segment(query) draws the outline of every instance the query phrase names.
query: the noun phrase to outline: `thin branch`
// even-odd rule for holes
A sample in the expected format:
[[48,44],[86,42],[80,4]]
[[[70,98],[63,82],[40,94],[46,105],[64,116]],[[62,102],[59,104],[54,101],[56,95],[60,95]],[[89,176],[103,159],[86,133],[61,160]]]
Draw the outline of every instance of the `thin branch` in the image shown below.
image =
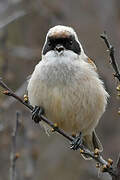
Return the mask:
[[[86,149],[86,148],[83,144],[82,146],[81,144],[80,149],[81,154],[83,154],[88,156],[95,160],[97,163],[98,167],[102,169],[102,172],[106,172],[110,174],[112,178],[117,176],[116,171],[117,170],[112,167],[112,163],[113,163],[111,159],[108,159],[108,161],[104,160],[103,157],[102,157],[97,149],[96,150],[95,152],[91,152],[90,150]],[[41,115],[39,118],[40,122],[42,120],[46,123],[51,127],[52,127],[53,131],[55,131],[63,136],[71,142],[74,140],[74,137],[73,137],[69,135],[63,130],[58,127],[57,124],[55,124],[48,120],[45,116]],[[33,109],[33,107],[25,102],[19,97],[11,90],[7,86],[2,80],[0,80],[0,84],[3,88],[4,87],[5,91],[3,93],[6,95],[11,96],[18,100],[18,101],[24,105],[30,110],[32,111]],[[116,180],[115,178],[114,180]]]
[[2,78],[0,78],[0,86],[4,89],[6,90],[3,92],[3,94],[13,97],[20,102],[30,109],[33,110],[33,107],[27,103],[25,102],[11,90],[2,80]]
[[[6,110],[14,103],[16,102],[16,99],[11,97],[6,98],[5,100],[1,105],[1,109]],[[23,96],[26,90],[27,85],[27,81],[25,81],[15,92],[16,95],[20,97],[24,97]]]
[[120,155],[119,155],[117,163],[116,162],[115,172],[117,176],[114,177],[113,175],[112,180],[120,180]]
[[120,71],[117,63],[114,55],[114,48],[110,43],[108,39],[108,37],[105,31],[103,34],[102,33],[100,37],[104,40],[104,41],[108,49],[111,61],[110,61],[113,68],[115,72],[114,76],[117,77],[117,78],[120,82]]
[[1,19],[0,25],[0,29],[5,27],[6,26],[19,18],[24,16],[28,14],[28,13],[22,10],[20,11],[14,12],[13,14],[8,16],[6,19],[2,20]]
[[13,91],[9,88],[8,87],[2,80],[2,78],[0,78],[0,86],[4,89],[12,92]]
[[[108,37],[105,31],[103,34],[102,33],[100,37],[104,40],[104,41],[108,49],[111,62],[110,60],[110,62],[115,72],[114,77],[118,77],[117,78],[119,81],[120,83],[120,70],[116,61],[114,54],[114,48],[110,43],[108,39]],[[115,166],[114,171],[116,175],[117,176],[112,176],[112,180],[120,180],[120,155],[118,158],[118,161]]]
[[18,112],[16,112],[16,122],[14,130],[13,128],[12,139],[12,147],[11,156],[11,160],[10,175],[10,180],[16,180],[16,161],[19,157],[19,153],[16,153],[16,141],[19,125],[19,119],[20,113]]

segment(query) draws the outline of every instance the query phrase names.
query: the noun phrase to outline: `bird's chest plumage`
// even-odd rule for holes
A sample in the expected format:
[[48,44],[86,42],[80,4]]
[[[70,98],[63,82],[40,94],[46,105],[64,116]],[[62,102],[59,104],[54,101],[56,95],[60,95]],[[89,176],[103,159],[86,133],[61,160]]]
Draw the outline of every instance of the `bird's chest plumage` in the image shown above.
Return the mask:
[[[77,63],[65,62],[66,63],[61,62],[57,63],[44,63],[38,64],[30,80],[28,87],[28,93],[29,99],[31,104],[41,106],[45,109],[46,116],[53,122],[57,122],[60,127],[67,131],[71,132],[76,131],[74,132],[85,131],[86,133],[86,129],[90,129],[88,130],[92,132],[93,126],[96,126],[98,120],[102,114],[104,110],[105,106],[105,93],[100,80],[92,74],[92,70],[86,68],[81,64]],[[96,112],[93,111],[96,109]]]

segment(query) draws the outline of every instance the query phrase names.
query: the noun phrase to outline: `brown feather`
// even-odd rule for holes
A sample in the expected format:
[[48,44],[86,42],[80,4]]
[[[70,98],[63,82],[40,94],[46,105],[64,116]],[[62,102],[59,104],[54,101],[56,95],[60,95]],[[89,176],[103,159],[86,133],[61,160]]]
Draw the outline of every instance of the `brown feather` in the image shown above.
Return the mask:
[[89,57],[87,60],[88,63],[94,67],[95,71],[97,71],[97,68],[94,62],[93,63],[93,59],[92,61]]

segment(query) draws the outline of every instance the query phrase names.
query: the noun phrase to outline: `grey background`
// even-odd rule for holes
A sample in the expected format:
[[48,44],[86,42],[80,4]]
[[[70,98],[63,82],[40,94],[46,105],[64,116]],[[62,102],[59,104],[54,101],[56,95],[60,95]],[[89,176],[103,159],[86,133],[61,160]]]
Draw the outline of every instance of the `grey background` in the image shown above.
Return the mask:
[[[104,42],[100,39],[100,35],[105,29],[112,43],[116,47],[115,55],[119,65],[120,38],[120,0],[105,0],[98,1],[94,0],[88,1],[90,0],[60,0],[62,1],[54,0],[10,0],[0,0],[0,75],[9,86],[21,96],[25,93],[26,85],[25,81],[28,75],[32,73],[35,65],[39,62],[41,55],[41,51],[45,38],[47,32],[50,27],[60,24],[72,26],[76,31],[87,55],[95,61],[101,78],[104,80],[106,88],[110,95],[108,106],[96,130],[103,144],[104,150],[103,155],[106,159],[110,157],[116,162],[118,155],[120,151],[120,118],[117,112],[119,108],[119,99],[117,95],[116,88],[118,82],[114,79],[112,74],[113,72],[109,62],[108,64],[109,58]],[[71,180],[76,180],[80,179],[85,180],[110,179],[108,175],[102,175],[98,176],[98,172],[93,161],[86,161],[81,157],[79,152],[74,152],[69,149],[69,142],[59,135],[55,134],[49,137],[48,138],[39,125],[34,124],[31,119],[31,115],[26,108],[11,98],[6,97],[0,93],[0,180],[5,180],[9,179],[10,158],[11,144],[11,136],[12,130],[15,125],[15,114],[16,110],[20,110],[22,124],[19,130],[19,134],[17,140],[17,150],[21,154],[16,166],[17,170],[17,180],[62,180],[68,179]]]

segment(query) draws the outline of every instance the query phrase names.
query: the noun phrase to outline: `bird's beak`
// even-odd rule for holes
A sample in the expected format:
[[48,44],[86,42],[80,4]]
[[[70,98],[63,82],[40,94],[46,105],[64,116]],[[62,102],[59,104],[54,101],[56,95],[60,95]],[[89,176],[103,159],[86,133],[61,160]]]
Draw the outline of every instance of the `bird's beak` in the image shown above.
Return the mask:
[[63,45],[59,44],[57,44],[55,48],[56,51],[60,53],[61,52],[65,50],[63,49],[65,49]]

